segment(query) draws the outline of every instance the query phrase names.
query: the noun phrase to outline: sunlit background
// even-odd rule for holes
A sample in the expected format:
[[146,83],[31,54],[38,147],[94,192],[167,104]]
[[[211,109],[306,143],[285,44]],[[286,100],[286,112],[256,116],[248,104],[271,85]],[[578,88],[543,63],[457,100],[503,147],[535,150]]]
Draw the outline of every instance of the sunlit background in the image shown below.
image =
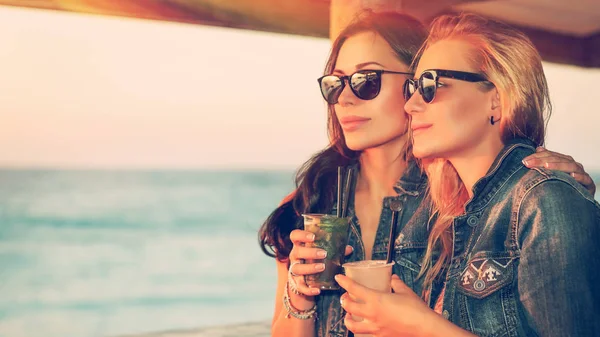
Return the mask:
[[[325,39],[182,24],[4,7],[0,7],[0,167],[0,336],[109,336],[243,322],[269,320],[274,303],[275,263],[259,251],[255,233],[266,216],[293,187],[293,170],[326,144],[325,108],[315,80],[322,72],[331,42]],[[545,63],[554,109],[547,137],[547,148],[574,156],[596,179],[600,179],[600,109],[598,105],[600,70]]]

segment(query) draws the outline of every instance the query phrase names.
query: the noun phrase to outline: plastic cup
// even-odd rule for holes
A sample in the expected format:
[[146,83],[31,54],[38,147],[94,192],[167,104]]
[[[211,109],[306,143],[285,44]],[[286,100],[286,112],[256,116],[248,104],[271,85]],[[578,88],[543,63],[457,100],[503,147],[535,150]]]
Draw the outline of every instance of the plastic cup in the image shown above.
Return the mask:
[[325,259],[306,260],[305,263],[325,263],[325,268],[322,272],[305,276],[305,281],[309,287],[318,288],[322,290],[336,290],[340,288],[334,278],[335,275],[342,273],[342,266],[348,239],[348,232],[350,221],[350,217],[340,218],[332,215],[322,214],[303,214],[304,220],[304,230],[311,232],[315,234],[315,240],[311,243],[307,244],[306,247],[320,248],[328,252]]
[[[363,260],[365,261],[360,261],[342,264],[346,276],[350,278],[354,281],[368,288],[383,292],[391,292],[391,283],[392,269],[395,262],[388,263],[384,260]],[[363,321],[364,318],[352,315],[352,319],[355,321]],[[373,335],[367,334],[355,334],[354,337],[368,337]],[[351,296],[352,300],[356,301],[357,299]]]

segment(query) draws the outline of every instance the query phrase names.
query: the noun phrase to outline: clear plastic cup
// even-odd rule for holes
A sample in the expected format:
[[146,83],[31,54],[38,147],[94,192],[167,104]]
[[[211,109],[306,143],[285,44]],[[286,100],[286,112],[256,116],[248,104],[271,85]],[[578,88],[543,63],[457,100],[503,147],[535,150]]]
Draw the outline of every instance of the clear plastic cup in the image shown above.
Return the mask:
[[337,274],[342,273],[342,266],[345,253],[345,249],[348,242],[348,233],[350,221],[350,217],[340,218],[332,215],[322,214],[303,214],[304,220],[304,230],[311,232],[315,234],[315,240],[311,243],[305,246],[310,247],[323,249],[327,251],[327,255],[325,259],[311,260],[306,260],[305,263],[325,263],[325,269],[319,273],[308,275],[305,278],[306,282],[309,287],[318,288],[322,290],[336,290],[340,288],[334,278]]

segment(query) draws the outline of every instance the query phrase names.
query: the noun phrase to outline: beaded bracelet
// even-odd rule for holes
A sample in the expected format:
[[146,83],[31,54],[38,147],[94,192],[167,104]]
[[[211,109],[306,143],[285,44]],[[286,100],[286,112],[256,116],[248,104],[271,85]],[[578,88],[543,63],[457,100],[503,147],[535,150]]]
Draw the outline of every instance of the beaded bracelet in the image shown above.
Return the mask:
[[307,320],[312,318],[316,318],[316,311],[317,307],[316,304],[311,308],[307,310],[302,311],[295,308],[291,305],[290,300],[288,289],[288,285],[286,282],[284,290],[283,303],[285,309],[286,309],[287,313],[286,317],[288,318],[292,317],[303,320]]

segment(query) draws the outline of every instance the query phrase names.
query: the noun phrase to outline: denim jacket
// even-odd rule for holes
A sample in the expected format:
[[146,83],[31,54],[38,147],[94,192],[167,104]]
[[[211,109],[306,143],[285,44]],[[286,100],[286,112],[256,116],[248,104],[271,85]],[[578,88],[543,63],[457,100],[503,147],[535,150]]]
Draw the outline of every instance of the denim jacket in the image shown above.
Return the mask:
[[588,336],[600,336],[600,206],[587,191],[568,174],[541,169],[531,170],[523,166],[522,159],[535,151],[533,143],[519,138],[506,146],[500,153],[487,174],[475,184],[473,198],[465,205],[465,214],[455,218],[453,224],[454,252],[446,277],[446,286],[442,315],[455,324],[479,336],[563,336],[567,337]]
[[[415,163],[411,163],[403,176],[399,180],[394,187],[398,195],[384,198],[380,218],[372,252],[372,259],[386,260],[387,256],[387,251],[392,214],[390,207],[391,201],[400,201],[402,205],[397,218],[396,229],[397,234],[394,244],[395,251],[393,272],[399,276],[410,287],[419,294],[421,293],[422,279],[416,280],[421,267],[420,260],[424,254],[427,244],[427,225],[430,213],[430,203],[422,202],[426,192],[426,178]],[[316,298],[317,310],[316,336],[320,337],[333,336],[345,336],[347,330],[343,322],[345,313],[341,307],[339,299],[344,290],[338,291],[324,291]],[[354,248],[353,253],[345,258],[346,262],[365,260],[365,249],[361,236],[361,231],[355,212],[353,196],[356,184],[356,174],[355,176],[348,205],[348,216],[352,217],[349,240],[349,244]],[[335,205],[332,214],[336,213]]]

